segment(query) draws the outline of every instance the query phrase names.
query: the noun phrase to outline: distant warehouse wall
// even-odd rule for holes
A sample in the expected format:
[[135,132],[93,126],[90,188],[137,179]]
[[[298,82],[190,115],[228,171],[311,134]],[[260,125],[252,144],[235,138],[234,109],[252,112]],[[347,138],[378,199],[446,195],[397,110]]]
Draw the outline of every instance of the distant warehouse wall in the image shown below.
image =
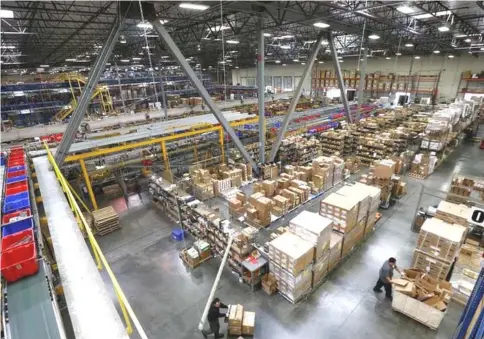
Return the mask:
[[[441,76],[438,88],[438,100],[451,100],[455,98],[459,87],[459,83],[462,73],[466,71],[477,73],[484,71],[484,53],[477,58],[470,55],[466,54],[450,59],[445,55],[437,55],[423,56],[419,59],[414,59],[412,74],[427,75],[433,75],[442,70]],[[287,88],[284,86],[290,84],[294,89],[300,79],[304,66],[300,64],[294,64],[283,66],[281,64],[273,65],[266,63],[265,71],[266,81],[266,86],[271,85],[275,87]],[[408,75],[411,61],[411,57],[399,57],[397,63],[394,55],[389,61],[382,57],[374,58],[368,58],[367,73],[381,72],[382,74],[395,73],[402,75]],[[232,69],[232,80],[233,84],[248,85],[256,85],[256,68]],[[343,70],[354,71],[357,67],[357,58],[345,58],[341,64]],[[331,61],[326,61],[322,64],[317,64],[314,66],[313,73],[326,70],[335,70]],[[307,90],[311,89],[311,80],[309,77],[304,83],[303,88]],[[465,85],[461,83],[461,88]]]

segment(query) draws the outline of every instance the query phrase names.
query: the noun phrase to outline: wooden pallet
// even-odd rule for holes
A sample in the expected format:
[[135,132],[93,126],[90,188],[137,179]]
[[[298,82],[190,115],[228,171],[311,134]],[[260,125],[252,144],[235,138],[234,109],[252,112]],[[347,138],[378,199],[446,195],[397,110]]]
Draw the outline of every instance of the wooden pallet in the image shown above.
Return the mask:
[[200,261],[195,265],[190,264],[187,260],[185,256],[184,256],[180,251],[179,256],[186,265],[193,269],[199,266],[206,261],[212,258],[212,255]]
[[99,235],[105,235],[121,228],[119,221],[119,217],[113,207],[110,206],[105,208],[97,210],[92,212],[93,218],[93,224]]
[[422,180],[426,178],[426,176],[419,174],[411,172],[408,172],[407,175],[408,177],[412,177],[413,178]]

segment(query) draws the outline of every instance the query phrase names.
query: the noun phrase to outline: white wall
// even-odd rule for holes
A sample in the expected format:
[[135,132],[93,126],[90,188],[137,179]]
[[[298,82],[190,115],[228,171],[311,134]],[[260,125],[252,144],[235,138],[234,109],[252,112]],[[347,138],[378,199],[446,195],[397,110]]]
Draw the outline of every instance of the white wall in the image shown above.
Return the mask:
[[[449,60],[445,55],[437,55],[423,56],[419,59],[414,59],[412,74],[433,75],[442,70],[441,77],[439,84],[439,100],[450,100],[455,98],[458,88],[462,72],[467,71],[474,73],[478,73],[484,70],[484,53],[477,58],[468,54],[464,54]],[[368,58],[367,73],[381,72],[385,74],[391,73],[408,74],[410,67],[411,57],[399,57],[397,63],[395,57],[389,60],[380,57],[378,58]],[[299,76],[303,73],[303,65],[265,65],[265,76]],[[242,80],[247,77],[256,77],[256,68],[249,68],[247,69],[234,69],[232,72],[232,80],[234,84],[238,83],[245,85]],[[340,64],[342,69],[353,70],[357,68],[357,58],[347,58]],[[334,68],[332,61],[327,61],[323,64],[316,64],[317,70],[333,70]],[[306,90],[310,89],[311,83],[310,75],[303,84]]]

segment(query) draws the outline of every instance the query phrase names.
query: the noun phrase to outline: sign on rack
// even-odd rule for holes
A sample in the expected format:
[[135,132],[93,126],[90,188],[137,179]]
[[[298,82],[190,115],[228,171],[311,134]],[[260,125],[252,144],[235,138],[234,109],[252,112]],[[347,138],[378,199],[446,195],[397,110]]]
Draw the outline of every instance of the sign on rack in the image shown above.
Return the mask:
[[479,207],[474,206],[474,207],[471,208],[471,212],[468,218],[468,221],[473,224],[476,225],[480,225],[478,226],[484,227],[484,209]]

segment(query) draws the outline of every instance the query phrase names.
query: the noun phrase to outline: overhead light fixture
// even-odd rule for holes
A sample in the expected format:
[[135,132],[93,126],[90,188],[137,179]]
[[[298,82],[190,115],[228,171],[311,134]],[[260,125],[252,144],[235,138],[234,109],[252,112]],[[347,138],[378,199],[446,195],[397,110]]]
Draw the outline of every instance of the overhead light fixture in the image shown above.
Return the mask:
[[230,27],[228,26],[221,25],[223,26],[216,26],[207,28],[208,31],[216,31],[216,32],[218,31],[230,29]]
[[448,55],[448,58],[452,59],[453,57],[454,59],[454,55]]
[[420,59],[420,56],[414,56],[415,59]]
[[169,22],[167,21],[169,20],[161,19],[159,20],[160,24],[164,25],[165,24]]
[[273,35],[269,33],[264,33],[262,34],[266,37],[269,37]]
[[[239,66],[235,66],[235,69],[239,69]],[[204,70],[205,70],[205,69],[204,68]]]
[[434,50],[433,52],[434,54],[438,54],[441,52],[438,50]]
[[152,28],[152,25],[149,23],[145,22],[141,22],[137,24],[138,29],[139,28],[143,28],[150,29]]
[[317,63],[322,64],[324,63],[324,61],[320,61]]
[[406,5],[402,5],[396,8],[397,10],[398,11],[405,14],[409,14],[414,12],[414,11],[413,7],[411,7],[405,4]]
[[275,64],[276,62],[278,64],[282,62],[279,60],[275,60]]
[[122,59],[119,61],[124,62],[128,62],[131,60],[127,59]]
[[293,59],[293,62],[299,62],[299,59]]
[[14,12],[10,10],[2,10],[4,9],[0,10],[0,18],[4,19],[13,18],[14,18]]
[[13,45],[12,45],[2,45],[1,48],[8,49],[13,49],[17,47]]
[[399,52],[396,52],[395,54],[396,56],[400,56],[403,54]]
[[438,28],[439,31],[442,32],[448,32],[450,29],[448,25],[446,24],[443,25],[439,27]]
[[78,61],[74,58],[68,58],[64,60],[67,62],[74,62]]
[[238,44],[241,43],[237,40],[227,40],[226,43],[229,44]]
[[301,65],[306,65],[306,63],[302,62]]
[[381,37],[375,34],[372,34],[367,37],[372,40],[376,40],[380,38]]
[[313,24],[315,27],[322,28],[326,28],[330,26],[329,24],[322,22],[317,22]]
[[182,3],[178,5],[180,6],[178,7],[186,9],[198,10],[203,11],[209,8],[209,6],[200,4],[184,3]]
[[282,64],[282,66],[286,66],[286,64]]
[[480,50],[483,51],[484,51],[484,47],[481,47]]
[[325,46],[329,44],[329,42],[325,40],[324,39],[321,43],[321,45]]
[[392,58],[390,57],[386,57],[386,60],[390,60]]
[[468,38],[464,40],[465,42],[470,43],[472,40],[469,38]]
[[40,65],[40,67],[44,68],[48,68],[51,66],[49,65]]
[[289,45],[280,45],[279,47],[282,49],[287,50],[291,49],[291,46]]
[[414,47],[414,44],[412,43],[407,43],[406,42],[405,47]]
[[338,60],[338,62],[343,63],[345,61],[343,60]]
[[138,57],[133,57],[132,60],[137,61],[142,60],[142,58]]
[[120,43],[125,44],[127,42],[124,36],[121,36],[120,39]]

